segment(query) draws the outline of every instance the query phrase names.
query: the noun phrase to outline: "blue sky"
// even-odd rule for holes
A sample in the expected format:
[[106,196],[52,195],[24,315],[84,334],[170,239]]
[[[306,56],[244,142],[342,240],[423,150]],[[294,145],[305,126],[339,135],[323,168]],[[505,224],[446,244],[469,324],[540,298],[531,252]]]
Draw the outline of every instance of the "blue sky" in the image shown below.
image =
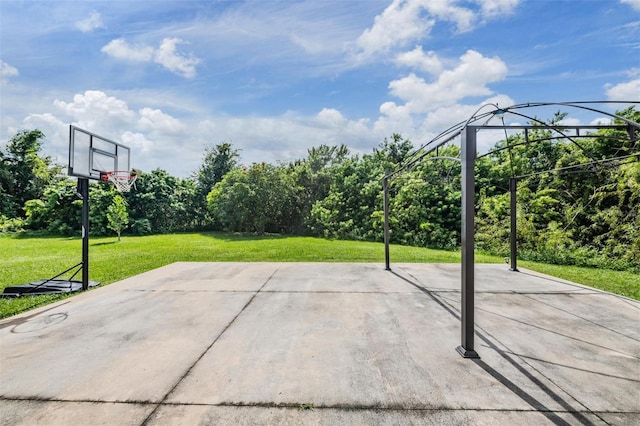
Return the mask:
[[[448,127],[466,118],[486,101],[505,106],[523,102],[605,100],[640,101],[640,0],[437,0],[161,1],[36,1],[0,0],[0,141],[5,142],[19,130],[39,128],[47,135],[44,151],[66,165],[70,123],[132,147],[132,165],[147,172],[159,167],[176,176],[187,177],[199,167],[205,147],[228,141],[240,151],[242,163],[288,161],[306,156],[307,149],[322,144],[346,144],[355,153],[366,153],[396,132],[420,145]],[[601,118],[571,111],[568,122],[587,124]]]

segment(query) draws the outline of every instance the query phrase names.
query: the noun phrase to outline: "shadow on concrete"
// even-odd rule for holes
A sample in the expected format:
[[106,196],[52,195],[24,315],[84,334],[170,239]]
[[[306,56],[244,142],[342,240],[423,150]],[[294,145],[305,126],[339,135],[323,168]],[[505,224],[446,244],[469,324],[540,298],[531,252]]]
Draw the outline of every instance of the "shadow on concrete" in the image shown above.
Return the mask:
[[30,315],[19,316],[13,319],[5,321],[0,323],[0,330],[9,327],[13,327],[12,333],[16,332],[15,329],[20,326],[32,320],[32,319],[41,315],[45,312],[55,309],[57,309],[61,306],[65,304],[69,303],[69,301],[53,306]]
[[[574,410],[571,405],[560,396],[527,370],[522,364],[509,355],[509,353],[501,349],[490,340],[487,336],[480,332],[476,331],[475,335],[523,375],[532,383],[565,409],[570,414],[583,425],[594,425],[591,421],[581,413]],[[494,378],[510,391],[536,410],[547,417],[550,421],[557,425],[571,425],[569,423],[556,414],[548,407],[534,397],[481,359],[469,359]],[[411,280],[398,274],[393,271],[389,271],[394,275],[416,288],[429,297],[448,313],[457,320],[460,320],[460,314],[444,302],[430,290]]]
[[521,358],[525,358],[534,361],[542,363],[570,369],[590,374],[598,375],[611,378],[628,381],[640,384],[640,380],[633,379],[628,377],[626,377],[604,373],[592,370],[588,370],[565,364],[558,363],[547,360],[542,359],[512,352],[504,351],[507,353],[515,356]]

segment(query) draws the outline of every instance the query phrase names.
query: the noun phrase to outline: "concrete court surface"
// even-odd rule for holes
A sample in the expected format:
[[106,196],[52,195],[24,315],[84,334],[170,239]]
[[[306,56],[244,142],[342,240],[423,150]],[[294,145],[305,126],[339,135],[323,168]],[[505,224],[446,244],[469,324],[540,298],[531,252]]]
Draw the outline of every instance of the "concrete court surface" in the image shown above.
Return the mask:
[[571,424],[640,424],[640,303],[528,271],[509,272],[506,265],[476,265],[476,348],[481,360],[464,359],[454,350],[460,343],[460,265],[396,264],[388,272],[379,264],[315,263],[175,263],[29,312],[0,321],[0,423],[4,425],[100,425],[295,424],[359,425],[388,424],[505,424],[512,425]]

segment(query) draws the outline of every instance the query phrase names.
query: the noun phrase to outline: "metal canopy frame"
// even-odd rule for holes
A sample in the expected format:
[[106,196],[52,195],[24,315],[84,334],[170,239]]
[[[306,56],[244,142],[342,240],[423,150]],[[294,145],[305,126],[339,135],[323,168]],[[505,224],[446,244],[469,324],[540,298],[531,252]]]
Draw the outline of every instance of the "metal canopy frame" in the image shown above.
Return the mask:
[[[601,164],[609,163],[636,157],[640,162],[640,152],[637,153],[609,158],[557,168],[513,177],[509,177],[510,209],[510,270],[518,272],[517,263],[517,240],[516,236],[517,226],[517,219],[516,215],[517,203],[517,187],[518,181],[525,178],[532,177],[555,172],[564,171]],[[585,172],[591,172],[590,170]]]
[[[474,254],[475,234],[474,230],[475,216],[475,160],[481,157],[477,155],[477,132],[483,130],[539,130],[550,130],[560,135],[559,139],[567,139],[582,148],[573,138],[579,138],[581,130],[615,129],[628,132],[629,140],[634,142],[635,153],[624,158],[640,155],[638,148],[640,124],[620,116],[599,109],[594,106],[604,104],[631,105],[640,105],[638,101],[582,101],[580,102],[546,102],[519,104],[503,109],[494,104],[484,104],[467,120],[449,128],[416,150],[403,165],[383,177],[383,190],[385,261],[385,269],[390,271],[389,236],[389,183],[394,177],[414,168],[442,146],[455,140],[460,136],[462,172],[462,189],[461,246],[461,344],[455,349],[463,358],[479,358],[474,343],[475,277],[474,273],[475,259]],[[540,107],[552,107],[554,106],[581,109],[604,115],[623,122],[625,124],[595,125],[551,125],[519,112],[519,110]],[[516,182],[513,176],[510,181],[511,201],[511,270],[517,271],[515,229],[515,198]],[[507,113],[526,118],[537,124],[531,125],[504,125],[489,125],[489,121],[496,116],[502,117]],[[574,130],[577,135],[567,135],[566,130]],[[527,142],[532,143],[559,137],[553,137]],[[484,155],[514,147],[508,146]],[[479,113],[488,107],[492,107],[491,111]]]

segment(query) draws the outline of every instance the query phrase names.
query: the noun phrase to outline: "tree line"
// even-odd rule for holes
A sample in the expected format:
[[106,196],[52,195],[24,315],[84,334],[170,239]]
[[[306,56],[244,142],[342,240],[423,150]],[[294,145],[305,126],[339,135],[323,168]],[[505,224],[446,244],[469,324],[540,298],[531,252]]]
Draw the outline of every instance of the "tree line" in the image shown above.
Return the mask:
[[[345,145],[331,146],[323,145],[309,149],[306,157],[289,163],[240,165],[238,152],[228,141],[205,149],[200,168],[187,178],[175,178],[163,169],[141,172],[132,191],[120,194],[109,183],[93,182],[90,186],[91,235],[168,233],[198,231],[216,231],[310,235],[328,238],[383,241],[382,176],[400,167],[416,151],[412,143],[395,133],[366,155],[353,155]],[[497,143],[491,153],[476,161],[476,247],[486,252],[507,256],[509,252],[509,177],[519,176],[517,198],[519,258],[556,263],[585,265],[640,271],[640,164],[637,156],[605,164],[592,162],[639,151],[627,134],[611,129],[598,130],[586,138],[553,140],[550,131],[541,126],[526,134],[514,134]],[[72,236],[80,232],[81,201],[76,194],[76,181],[62,174],[63,168],[40,153],[44,136],[39,130],[25,130],[16,134],[0,152],[0,226],[3,233],[22,232]],[[461,187],[459,162],[443,159],[423,162],[395,177],[390,183],[391,243],[455,250],[460,245]],[[459,157],[459,147],[447,146],[438,151],[440,157]],[[638,123],[640,113],[630,108],[618,114]],[[549,123],[556,124],[565,117],[558,113]],[[590,162],[590,167],[566,167]]]

